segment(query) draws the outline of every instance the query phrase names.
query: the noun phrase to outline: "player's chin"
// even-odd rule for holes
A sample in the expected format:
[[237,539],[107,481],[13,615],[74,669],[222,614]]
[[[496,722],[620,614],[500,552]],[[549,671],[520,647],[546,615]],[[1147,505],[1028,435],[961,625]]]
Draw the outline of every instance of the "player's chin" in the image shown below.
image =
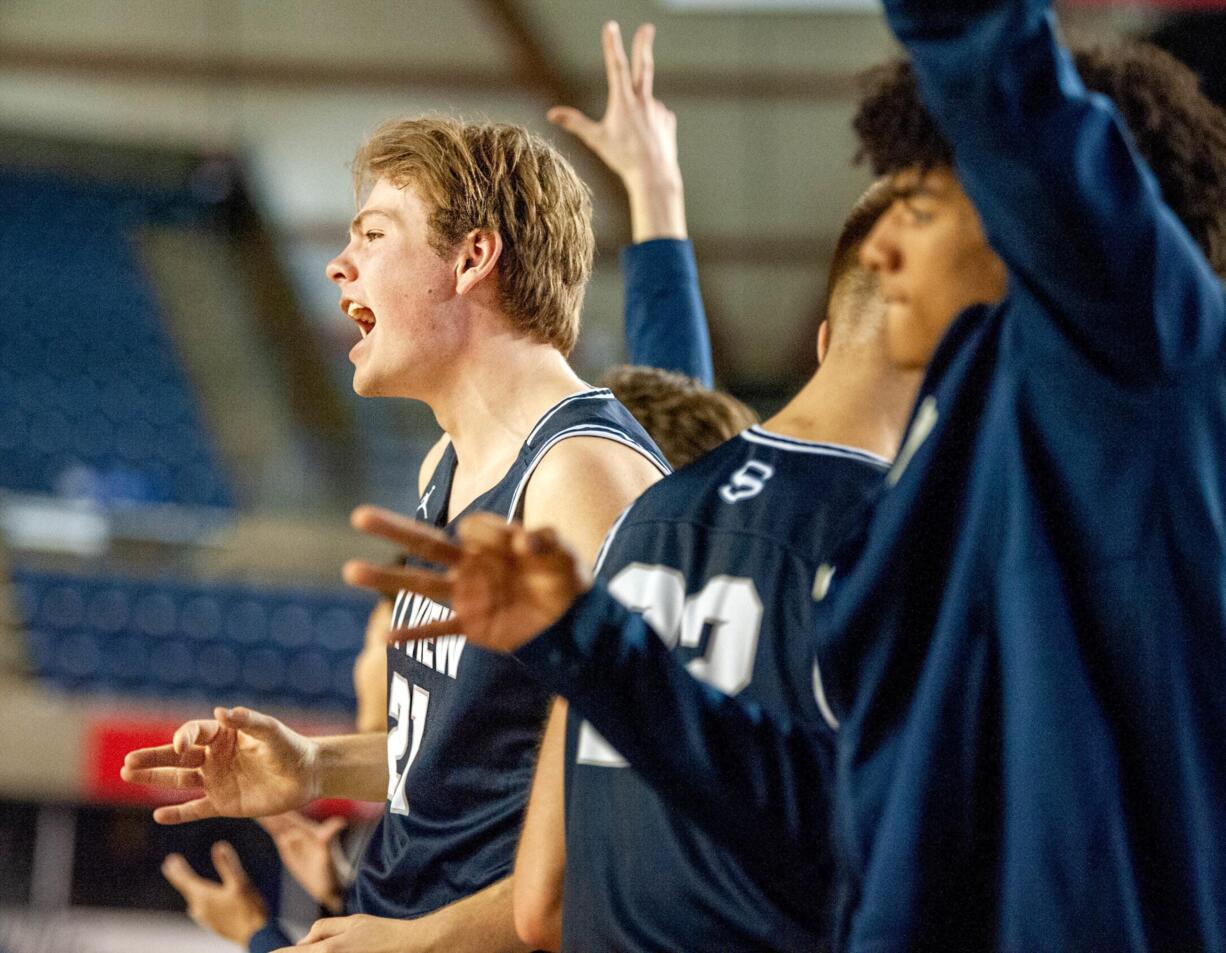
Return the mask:
[[890,363],[900,370],[923,369],[927,364],[936,345],[909,307],[901,303],[892,303],[887,314],[887,351]]
[[356,394],[363,397],[372,397],[379,396],[380,391],[377,385],[377,377],[360,365],[355,368],[353,379],[353,389]]

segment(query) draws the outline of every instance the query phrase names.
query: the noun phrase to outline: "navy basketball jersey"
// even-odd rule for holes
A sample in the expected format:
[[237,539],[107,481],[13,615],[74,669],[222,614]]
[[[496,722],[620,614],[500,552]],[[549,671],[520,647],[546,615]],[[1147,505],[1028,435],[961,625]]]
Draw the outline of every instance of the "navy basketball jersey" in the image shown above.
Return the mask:
[[[812,726],[829,740],[832,766],[835,720],[827,706],[813,652],[811,591],[817,571],[847,524],[881,483],[887,462],[857,449],[788,438],[754,427],[649,489],[615,524],[602,553],[597,572],[615,598],[642,615],[693,675],[715,688]],[[566,867],[563,917],[564,951],[781,951],[826,949],[830,928],[831,855],[825,842],[805,847],[806,869],[780,872],[778,883],[756,879],[654,792],[573,709],[568,715],[566,747]]]
[[[515,659],[468,645],[463,635],[391,644],[388,651],[388,797],[381,825],[367,851],[353,890],[356,912],[396,918],[418,917],[476,892],[509,874],[550,697]],[[456,515],[449,514],[449,497],[457,462],[454,449],[449,443],[417,504],[416,518],[450,529],[460,517],[477,510],[498,513],[510,520],[519,515],[528,481],[544,455],[561,440],[581,436],[605,438],[637,449],[665,474],[670,468],[647,434],[607,389],[593,389],[565,398],[547,412],[530,433],[514,465],[497,484]],[[448,616],[451,610],[420,595],[402,592],[393,606],[393,630]]]

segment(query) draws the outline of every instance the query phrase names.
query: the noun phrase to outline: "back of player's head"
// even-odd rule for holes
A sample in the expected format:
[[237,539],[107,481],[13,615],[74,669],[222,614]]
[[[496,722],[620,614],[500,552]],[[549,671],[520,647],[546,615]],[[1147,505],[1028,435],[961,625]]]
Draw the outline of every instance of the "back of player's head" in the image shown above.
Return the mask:
[[503,310],[521,332],[570,353],[577,336],[584,291],[591,272],[595,246],[590,193],[566,159],[541,138],[520,126],[434,117],[385,122],[360,148],[354,160],[355,187],[359,192],[382,177],[397,187],[413,186],[429,210],[430,245],[440,254],[450,253],[474,228],[498,231],[504,244],[498,267],[499,300]]
[[[1226,277],[1226,115],[1201,93],[1196,75],[1170,55],[1150,44],[1134,42],[1114,47],[1087,47],[1073,50],[1074,63],[1087,88],[1112,98],[1140,153],[1156,177],[1167,205],[1181,220],[1218,274]],[[910,64],[898,59],[871,71],[854,123],[860,142],[859,159],[866,159],[879,176],[914,167],[925,169],[953,165],[952,149],[923,106]]]
[[881,216],[890,206],[892,199],[888,183],[878,180],[861,196],[845,220],[837,240],[828,273],[823,313],[830,326],[831,347],[860,344],[872,338],[884,317],[884,305],[880,300],[877,274],[860,264],[859,255],[861,247]]
[[644,428],[674,467],[680,467],[705,454],[757,421],[757,416],[751,409],[727,393],[704,387],[700,382],[681,374],[647,366],[633,365],[617,365],[610,369],[601,380]]

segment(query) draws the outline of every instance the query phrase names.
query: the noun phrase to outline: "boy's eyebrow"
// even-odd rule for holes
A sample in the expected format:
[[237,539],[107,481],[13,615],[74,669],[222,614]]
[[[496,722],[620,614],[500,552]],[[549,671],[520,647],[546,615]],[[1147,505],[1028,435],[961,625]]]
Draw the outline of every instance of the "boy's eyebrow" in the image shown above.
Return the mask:
[[369,208],[360,212],[354,217],[349,226],[350,232],[356,232],[360,229],[362,221],[369,216],[378,215],[390,219],[394,221],[394,217],[388,212],[382,209],[376,208]]

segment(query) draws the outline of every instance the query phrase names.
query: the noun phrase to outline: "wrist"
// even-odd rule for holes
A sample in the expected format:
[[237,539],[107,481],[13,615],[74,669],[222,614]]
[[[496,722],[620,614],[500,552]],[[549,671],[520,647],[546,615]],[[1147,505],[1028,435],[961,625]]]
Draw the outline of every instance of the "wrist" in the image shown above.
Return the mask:
[[243,947],[248,947],[253,937],[268,925],[268,917],[262,906],[258,909],[253,907],[242,910],[232,923],[227,938]]
[[684,239],[688,237],[685,213],[683,188],[679,176],[675,180],[664,178],[643,179],[633,182],[626,180],[631,214],[632,236],[635,243],[661,238]]
[[304,740],[305,744],[302,760],[302,766],[305,795],[304,805],[324,796],[323,769],[320,739],[306,737]]
[[314,748],[313,759],[314,765],[310,772],[314,779],[314,798],[342,798],[355,800],[380,801],[386,797],[387,783],[386,735],[381,732],[368,732],[363,734],[320,737],[311,739]]

